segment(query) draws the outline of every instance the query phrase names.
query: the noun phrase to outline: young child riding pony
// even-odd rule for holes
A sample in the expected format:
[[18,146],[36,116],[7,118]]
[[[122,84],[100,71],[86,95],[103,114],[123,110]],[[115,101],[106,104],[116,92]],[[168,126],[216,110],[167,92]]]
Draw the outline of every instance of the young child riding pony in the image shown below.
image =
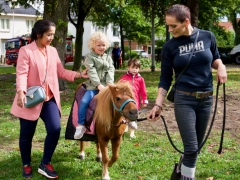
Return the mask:
[[90,102],[94,96],[102,90],[109,84],[113,84],[114,82],[114,72],[115,70],[111,56],[107,55],[104,51],[109,47],[110,43],[105,34],[101,32],[96,32],[91,35],[90,40],[88,44],[88,46],[91,50],[91,51],[87,56],[86,54],[85,62],[85,66],[88,70],[88,74],[89,78],[86,82],[86,88],[87,90],[84,95],[81,101],[78,111],[78,126],[76,127],[76,131],[74,135],[74,139],[81,139],[86,130],[85,124],[86,112]]

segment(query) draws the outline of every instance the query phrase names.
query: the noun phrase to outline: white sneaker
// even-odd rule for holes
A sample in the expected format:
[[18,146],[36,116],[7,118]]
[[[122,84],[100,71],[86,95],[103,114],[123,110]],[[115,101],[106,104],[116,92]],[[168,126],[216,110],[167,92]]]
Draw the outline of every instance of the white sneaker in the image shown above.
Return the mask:
[[137,129],[138,127],[137,128],[137,123],[134,121],[130,122],[129,122],[128,126],[129,124],[129,128],[130,127],[133,129]]
[[83,125],[78,125],[76,128],[75,134],[74,135],[74,139],[79,139],[83,137],[83,135],[86,131],[86,127]]

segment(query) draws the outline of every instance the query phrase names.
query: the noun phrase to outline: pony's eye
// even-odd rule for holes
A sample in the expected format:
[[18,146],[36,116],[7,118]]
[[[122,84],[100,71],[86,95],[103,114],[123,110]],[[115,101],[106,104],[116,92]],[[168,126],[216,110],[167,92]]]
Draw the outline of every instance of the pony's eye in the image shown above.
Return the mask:
[[120,101],[121,99],[118,97],[116,97],[116,101]]

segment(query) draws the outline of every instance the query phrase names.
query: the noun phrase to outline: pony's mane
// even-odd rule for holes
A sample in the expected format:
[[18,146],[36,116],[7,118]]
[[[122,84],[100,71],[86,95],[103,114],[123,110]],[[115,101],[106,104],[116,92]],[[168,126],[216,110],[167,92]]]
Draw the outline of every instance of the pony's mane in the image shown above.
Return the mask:
[[[113,99],[112,94],[108,86],[103,91],[95,96],[97,99],[97,104],[94,115],[94,119],[104,126],[105,126],[107,131],[109,131],[111,127],[112,120],[115,118],[115,114],[116,112],[113,107]],[[133,98],[133,94],[132,87],[129,82],[125,81],[122,81],[115,84],[114,84],[117,90],[118,89],[123,91],[131,98]]]

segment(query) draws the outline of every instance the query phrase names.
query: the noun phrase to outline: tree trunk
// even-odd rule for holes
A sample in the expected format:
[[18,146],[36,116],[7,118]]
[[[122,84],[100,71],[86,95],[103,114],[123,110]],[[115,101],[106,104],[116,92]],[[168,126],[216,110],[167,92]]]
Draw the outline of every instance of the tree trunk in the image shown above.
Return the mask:
[[230,13],[229,19],[232,23],[235,34],[234,41],[234,45],[236,45],[240,44],[240,20],[239,22],[237,18],[237,14],[234,10],[232,13]]
[[151,44],[152,51],[151,54],[151,62],[152,60],[151,68],[151,72],[155,72],[155,26],[154,21],[155,17],[154,19],[155,16],[154,11],[154,7],[152,7],[152,15],[151,19],[152,27],[151,42],[152,46]]
[[78,19],[78,23],[76,27],[76,33],[75,48],[75,52],[74,61],[73,70],[78,71],[80,68],[82,64],[82,53],[83,41],[84,25],[84,18],[81,17],[83,16],[79,16]]
[[125,56],[124,43],[124,38],[123,31],[123,27],[122,23],[119,24],[120,28],[120,31],[121,43],[122,57],[122,62],[126,61],[125,60]]
[[[84,21],[92,6],[95,1],[96,0],[90,0],[86,1],[80,0],[81,1],[76,1],[76,3],[74,4],[78,5],[78,7],[77,12],[75,12],[77,15],[77,22],[73,22],[75,21],[71,18],[70,11],[68,15],[71,23],[75,26],[76,30],[75,50],[75,54],[74,61],[73,70],[78,71],[80,68],[82,64],[82,53],[83,41],[84,25]],[[75,6],[74,9],[76,8]],[[86,45],[87,47],[87,44]]]
[[[44,12],[43,19],[47,19],[53,21],[56,25],[56,31],[54,39],[52,43],[52,44],[57,50],[60,58],[64,66],[65,62],[65,50],[66,40],[68,28],[68,19],[67,14],[70,2],[70,0],[45,0],[44,3]],[[60,79],[59,80],[59,87],[60,91],[64,90],[67,88],[68,88],[66,83],[64,80]],[[67,13],[62,13],[65,12]]]
[[191,25],[195,27],[198,27],[198,22],[199,6],[199,0],[181,0],[181,4],[185,5],[190,9],[191,17]]

